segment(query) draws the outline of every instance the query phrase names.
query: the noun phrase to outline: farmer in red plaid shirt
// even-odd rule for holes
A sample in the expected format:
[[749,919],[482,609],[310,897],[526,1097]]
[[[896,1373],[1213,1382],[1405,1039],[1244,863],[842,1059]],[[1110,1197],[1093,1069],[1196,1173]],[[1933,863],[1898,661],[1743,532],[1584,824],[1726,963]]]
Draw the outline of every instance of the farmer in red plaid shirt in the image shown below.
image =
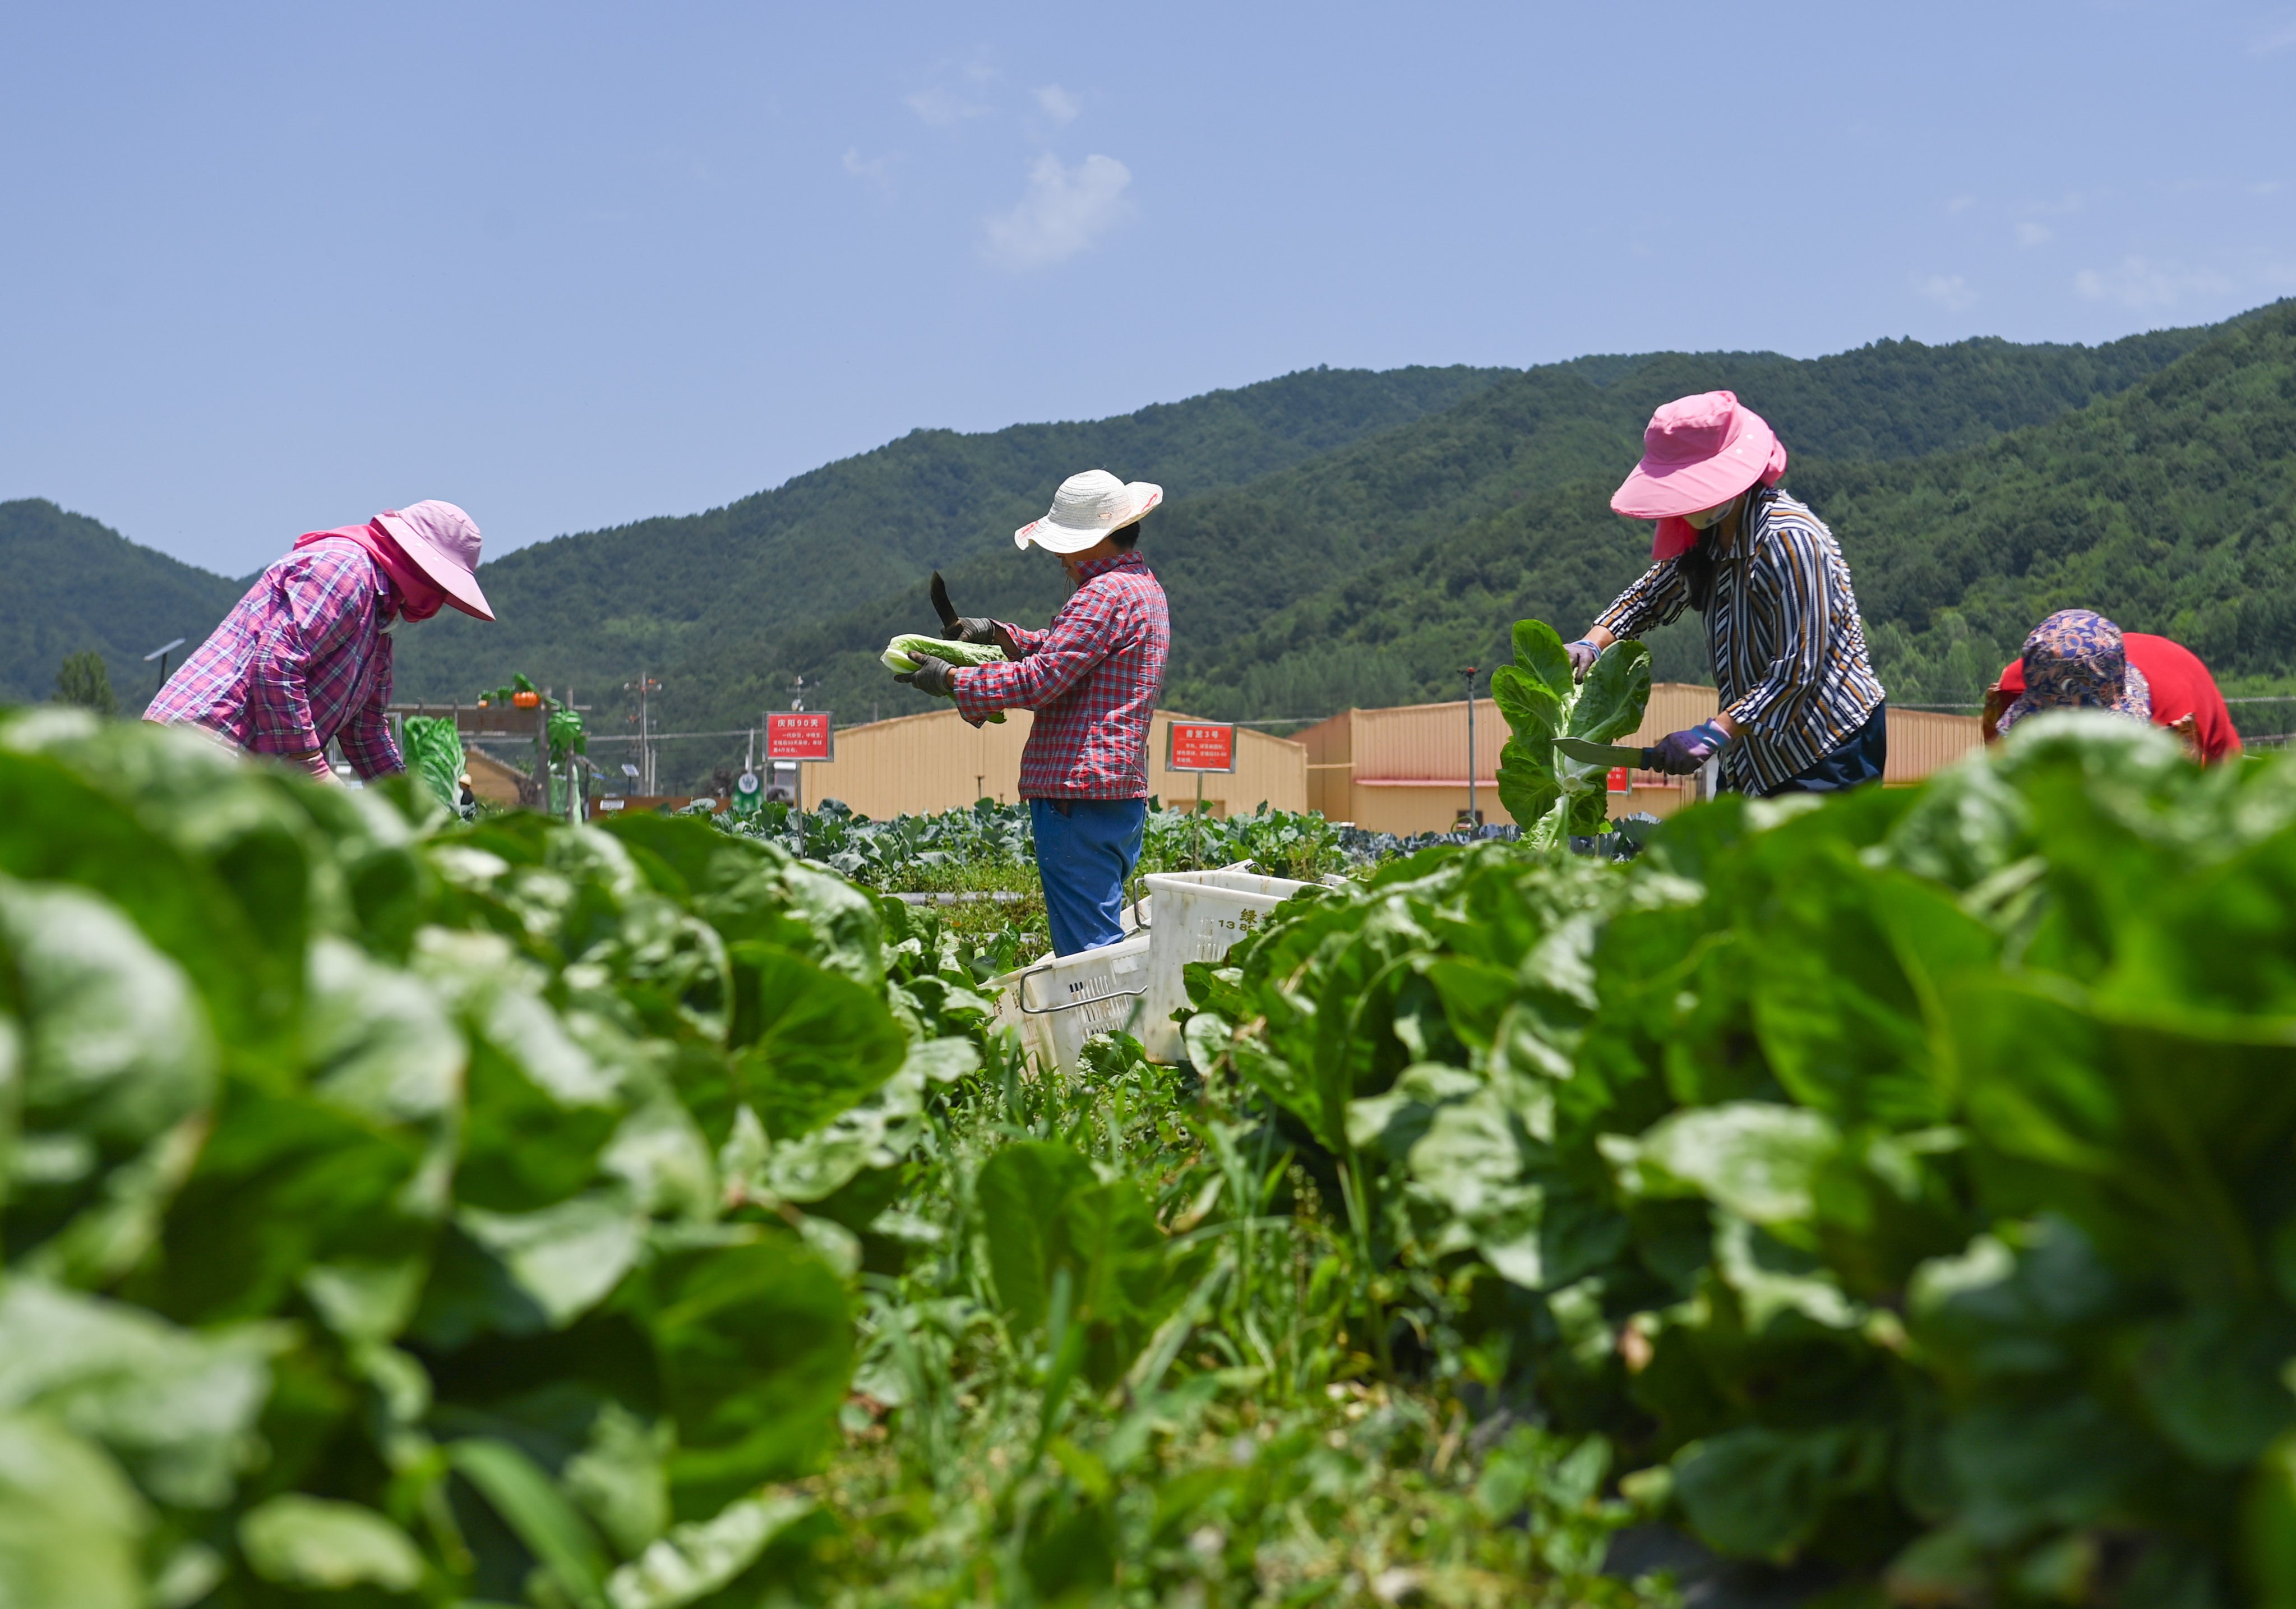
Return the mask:
[[323,781],[334,778],[324,751],[332,741],[363,779],[401,771],[405,762],[384,719],[391,689],[393,632],[450,605],[480,620],[495,618],[475,579],[482,538],[468,514],[455,505],[427,499],[401,510],[386,510],[367,524],[305,533],[290,554],[268,567],[221,624],[168,680],[144,713],[150,722],[193,727],[237,749],[288,761]]
[[1136,547],[1141,519],[1161,500],[1162,488],[1095,470],[1064,480],[1047,515],[1015,531],[1016,546],[1036,545],[1057,554],[1077,588],[1042,633],[981,617],[955,617],[951,635],[963,641],[997,644],[1009,662],[961,668],[928,657],[905,679],[929,693],[952,694],[964,718],[977,727],[993,711],[1020,706],[1036,713],[1021,761],[1021,794],[1030,805],[1036,850],[1055,953],[1066,955],[1119,941],[1124,886],[1141,854],[1148,790],[1145,745],[1170,650],[1166,595]]

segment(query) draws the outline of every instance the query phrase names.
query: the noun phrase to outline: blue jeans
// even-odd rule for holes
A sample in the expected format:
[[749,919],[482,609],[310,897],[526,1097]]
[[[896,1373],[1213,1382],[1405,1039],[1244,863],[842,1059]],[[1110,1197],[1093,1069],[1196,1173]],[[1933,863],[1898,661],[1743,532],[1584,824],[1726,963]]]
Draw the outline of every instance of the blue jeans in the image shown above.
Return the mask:
[[1054,952],[1064,956],[1115,942],[1123,936],[1120,923],[1125,884],[1137,863],[1143,845],[1146,800],[1029,800],[1036,852]]
[[1767,798],[1790,793],[1842,791],[1882,781],[1885,770],[1887,748],[1887,715],[1885,703],[1878,704],[1866,723],[1842,745],[1769,790]]

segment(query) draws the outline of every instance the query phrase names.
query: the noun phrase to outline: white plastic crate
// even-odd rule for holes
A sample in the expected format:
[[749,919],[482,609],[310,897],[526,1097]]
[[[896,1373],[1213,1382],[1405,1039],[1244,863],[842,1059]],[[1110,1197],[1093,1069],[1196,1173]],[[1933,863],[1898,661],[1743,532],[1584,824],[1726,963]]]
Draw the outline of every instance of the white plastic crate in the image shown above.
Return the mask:
[[1264,915],[1308,884],[1231,868],[1214,871],[1149,874],[1144,880],[1153,899],[1145,994],[1140,1003],[1139,1025],[1133,1029],[1151,1060],[1175,1064],[1185,1060],[1180,1029],[1171,1014],[1187,1004],[1183,967],[1190,962],[1219,960],[1245,934],[1247,915]]
[[996,981],[998,1025],[1017,1028],[1026,1048],[1042,1063],[1070,1072],[1078,1069],[1083,1042],[1095,1033],[1137,1030],[1135,1020],[1146,987],[1151,934],[1136,932],[1113,944],[1065,956],[1046,956],[1035,965]]

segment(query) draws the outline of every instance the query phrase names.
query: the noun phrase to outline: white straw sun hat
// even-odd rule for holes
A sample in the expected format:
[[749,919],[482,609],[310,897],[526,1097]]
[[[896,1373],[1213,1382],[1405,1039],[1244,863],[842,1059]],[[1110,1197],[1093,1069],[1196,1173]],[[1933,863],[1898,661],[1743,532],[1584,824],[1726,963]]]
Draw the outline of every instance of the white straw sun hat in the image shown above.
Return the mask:
[[1114,531],[1134,522],[1161,502],[1163,488],[1146,482],[1125,483],[1108,472],[1095,469],[1070,476],[1060,485],[1049,513],[1014,531],[1015,546],[1024,549],[1032,543],[1055,554],[1074,554],[1094,547]]

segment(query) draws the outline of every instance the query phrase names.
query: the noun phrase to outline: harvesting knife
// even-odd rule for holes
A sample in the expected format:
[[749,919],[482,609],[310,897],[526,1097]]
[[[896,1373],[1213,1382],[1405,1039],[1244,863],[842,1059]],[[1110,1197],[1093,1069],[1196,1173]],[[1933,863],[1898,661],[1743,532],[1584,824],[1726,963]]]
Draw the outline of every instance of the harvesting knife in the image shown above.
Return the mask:
[[944,581],[939,571],[932,572],[930,593],[931,600],[939,617],[947,637],[954,640],[959,636],[962,622],[951,602]]
[[1601,744],[1580,739],[1560,737],[1554,740],[1556,750],[1573,760],[1605,766],[1651,768],[1651,750],[1628,746]]

